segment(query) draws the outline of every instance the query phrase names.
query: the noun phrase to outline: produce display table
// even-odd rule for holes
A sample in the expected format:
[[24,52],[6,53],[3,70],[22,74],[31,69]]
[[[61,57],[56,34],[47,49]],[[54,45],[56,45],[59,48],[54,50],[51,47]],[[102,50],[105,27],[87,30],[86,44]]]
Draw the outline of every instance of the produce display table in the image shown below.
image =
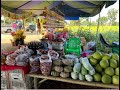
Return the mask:
[[64,82],[76,84],[85,85],[97,87],[108,88],[114,88],[118,89],[119,87],[119,85],[107,84],[100,83],[96,82],[90,82],[86,81],[74,80],[69,78],[65,78],[50,76],[44,76],[40,74],[27,74],[28,77],[33,77],[34,79],[34,89],[37,89],[38,87],[37,78],[39,78],[44,79],[40,81],[39,84],[40,84],[45,81],[47,80],[51,80]]

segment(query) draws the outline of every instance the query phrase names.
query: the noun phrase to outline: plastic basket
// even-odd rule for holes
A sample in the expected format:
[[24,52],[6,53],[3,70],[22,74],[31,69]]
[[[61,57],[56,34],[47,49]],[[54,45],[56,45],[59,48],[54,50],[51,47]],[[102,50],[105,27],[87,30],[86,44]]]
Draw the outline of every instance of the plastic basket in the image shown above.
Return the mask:
[[1,78],[6,78],[4,79],[8,78],[8,72],[6,71],[1,71]]
[[24,81],[25,83],[25,77],[24,72],[20,69],[14,69],[16,70],[11,70],[7,71],[9,72],[9,77],[10,81],[13,80]]

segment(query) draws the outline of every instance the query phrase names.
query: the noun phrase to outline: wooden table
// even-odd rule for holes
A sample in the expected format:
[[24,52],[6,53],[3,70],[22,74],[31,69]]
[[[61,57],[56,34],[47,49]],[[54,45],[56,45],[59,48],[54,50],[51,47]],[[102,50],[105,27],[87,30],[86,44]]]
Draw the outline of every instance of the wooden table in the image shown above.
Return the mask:
[[[116,89],[114,88],[119,89],[119,85],[107,84],[105,84],[97,82],[92,82],[84,81],[76,80],[68,78],[64,78],[51,76],[44,76],[40,74],[27,74],[27,76],[35,78],[34,79],[34,89],[37,89],[38,87],[38,85],[47,80],[51,80],[64,82],[76,84],[83,85],[91,86],[98,87],[107,88],[111,88],[114,89],[112,88]],[[41,81],[37,83],[37,79],[39,78],[43,79]]]

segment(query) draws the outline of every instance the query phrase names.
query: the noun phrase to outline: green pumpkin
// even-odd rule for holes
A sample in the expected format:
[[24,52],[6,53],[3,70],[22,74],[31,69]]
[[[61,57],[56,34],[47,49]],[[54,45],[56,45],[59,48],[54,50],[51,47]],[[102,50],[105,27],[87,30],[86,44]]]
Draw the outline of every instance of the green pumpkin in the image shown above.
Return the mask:
[[54,76],[59,76],[60,74],[60,73],[55,71],[51,71],[51,75]]
[[62,61],[60,60],[54,60],[53,63],[53,65],[59,65],[57,66],[62,65]]
[[56,72],[62,72],[63,71],[63,67],[61,66],[56,66],[54,67]]
[[64,68],[64,72],[72,72],[72,67],[70,66],[65,66]]
[[66,72],[61,72],[60,75],[61,77],[65,78],[69,77],[70,74]]

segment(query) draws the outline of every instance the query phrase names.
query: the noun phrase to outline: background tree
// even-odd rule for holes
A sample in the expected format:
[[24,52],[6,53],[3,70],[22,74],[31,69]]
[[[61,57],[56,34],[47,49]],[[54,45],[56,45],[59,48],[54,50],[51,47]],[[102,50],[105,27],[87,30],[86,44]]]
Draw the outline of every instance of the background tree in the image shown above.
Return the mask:
[[108,9],[107,17],[108,15],[109,25],[114,25],[115,24],[118,11],[119,10],[117,10],[113,8],[109,10]]
[[[108,19],[107,17],[103,16],[99,18],[99,24],[103,26],[103,25],[107,25]],[[95,21],[98,22],[98,19]]]

